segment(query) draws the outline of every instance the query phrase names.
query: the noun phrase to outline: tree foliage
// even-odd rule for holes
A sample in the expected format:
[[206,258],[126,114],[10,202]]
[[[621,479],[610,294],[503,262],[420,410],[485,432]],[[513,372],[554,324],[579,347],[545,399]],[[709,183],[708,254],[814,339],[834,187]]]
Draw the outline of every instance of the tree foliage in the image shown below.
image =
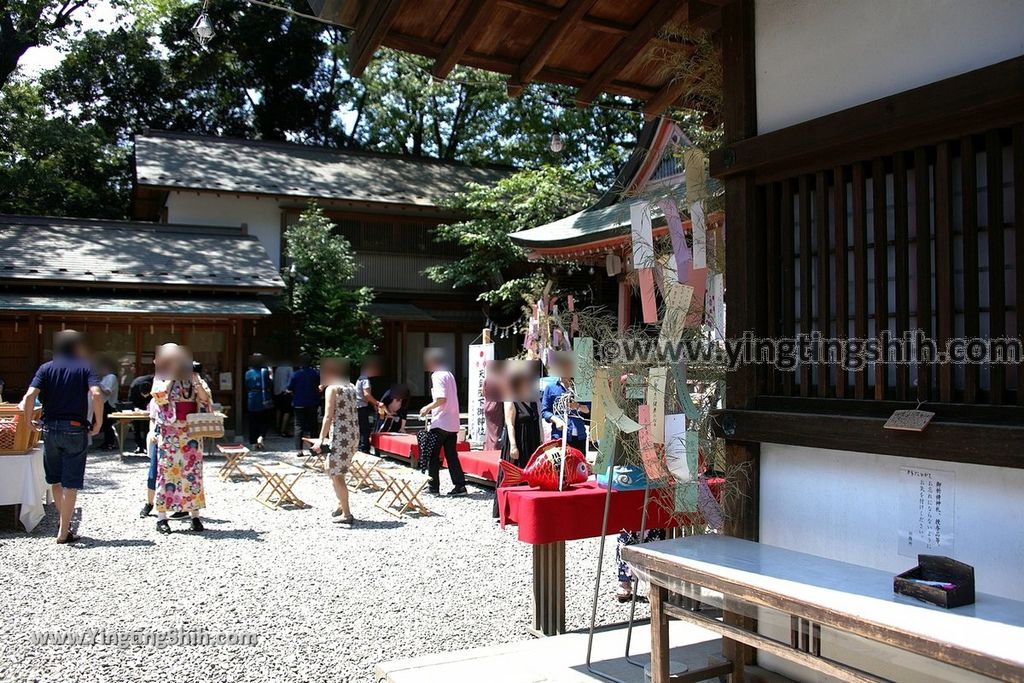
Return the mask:
[[289,305],[297,324],[296,330],[302,350],[320,358],[335,356],[346,357],[358,362],[374,351],[380,334],[380,322],[366,311],[373,298],[373,291],[366,287],[352,288],[350,282],[358,267],[349,241],[335,232],[333,223],[317,205],[312,205],[302,215],[297,223],[289,227],[286,233],[287,255],[293,267]]
[[446,198],[443,203],[447,208],[469,216],[463,221],[439,226],[436,230],[436,239],[454,241],[466,250],[466,256],[459,260],[429,268],[426,272],[430,279],[456,287],[471,287],[481,292],[479,299],[493,305],[505,305],[521,303],[523,295],[538,290],[545,276],[544,264],[530,265],[522,248],[513,243],[509,235],[514,232],[535,227],[572,214],[584,208],[594,200],[591,183],[584,170],[575,171],[563,166],[546,165],[537,169],[520,171],[491,185],[471,185],[465,191]]

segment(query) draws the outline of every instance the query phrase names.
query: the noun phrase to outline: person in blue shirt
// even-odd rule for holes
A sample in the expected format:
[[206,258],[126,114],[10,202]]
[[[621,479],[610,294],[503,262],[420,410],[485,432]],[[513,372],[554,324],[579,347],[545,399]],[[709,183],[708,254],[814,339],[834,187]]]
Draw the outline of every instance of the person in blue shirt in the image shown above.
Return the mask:
[[273,379],[272,374],[262,354],[254,354],[250,359],[250,366],[245,375],[244,379],[247,396],[247,407],[249,414],[249,440],[253,450],[265,450],[264,440],[267,432],[274,407],[273,398]]
[[568,429],[567,444],[585,454],[587,449],[586,425],[582,416],[590,413],[589,403],[582,403],[572,400],[569,406],[568,424],[565,424],[564,414],[555,410],[558,399],[573,387],[573,359],[565,353],[555,355],[552,369],[558,380],[544,388],[541,403],[541,417],[551,425],[551,439],[562,439],[564,429]]
[[296,367],[288,382],[286,390],[290,396],[293,410],[293,430],[295,448],[299,455],[303,456],[303,436],[314,437],[318,432],[319,427],[317,418],[318,408],[320,404],[320,374],[312,365],[312,360],[309,353],[301,353]]
[[[79,539],[70,530],[71,517],[75,509],[78,490],[83,489],[87,454],[91,438],[99,433],[103,425],[103,397],[99,379],[87,359],[84,340],[81,334],[73,330],[64,330],[54,335],[54,358],[40,366],[19,406],[24,422],[31,422],[37,397],[42,405],[42,426],[44,446],[44,469],[46,482],[52,487],[52,493],[60,518],[57,540],[60,544],[73,543]],[[88,416],[90,401],[92,406],[93,422],[90,429]]]

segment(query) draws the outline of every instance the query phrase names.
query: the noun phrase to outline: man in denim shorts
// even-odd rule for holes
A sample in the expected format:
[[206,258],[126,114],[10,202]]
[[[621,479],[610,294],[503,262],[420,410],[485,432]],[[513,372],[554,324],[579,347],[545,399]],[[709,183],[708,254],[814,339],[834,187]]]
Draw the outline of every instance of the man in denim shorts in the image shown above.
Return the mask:
[[[74,330],[65,330],[55,334],[52,360],[40,366],[19,406],[26,421],[31,420],[37,396],[42,404],[42,429],[44,433],[44,467],[46,482],[51,485],[53,496],[60,518],[57,543],[63,544],[76,542],[77,538],[70,530],[71,517],[74,511],[78,492],[83,486],[86,457],[92,436],[99,434],[103,419],[103,399],[99,380],[87,359],[82,335]],[[94,419],[90,430],[88,415],[90,400]]]

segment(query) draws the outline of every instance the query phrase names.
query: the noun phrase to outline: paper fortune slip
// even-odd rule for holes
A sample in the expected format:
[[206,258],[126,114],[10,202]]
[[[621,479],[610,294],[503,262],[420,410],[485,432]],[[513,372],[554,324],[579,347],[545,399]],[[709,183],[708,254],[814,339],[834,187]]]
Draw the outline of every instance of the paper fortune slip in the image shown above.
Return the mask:
[[652,267],[654,263],[653,236],[650,212],[647,204],[643,201],[631,203],[630,212],[632,236],[632,262],[635,269],[648,268]]

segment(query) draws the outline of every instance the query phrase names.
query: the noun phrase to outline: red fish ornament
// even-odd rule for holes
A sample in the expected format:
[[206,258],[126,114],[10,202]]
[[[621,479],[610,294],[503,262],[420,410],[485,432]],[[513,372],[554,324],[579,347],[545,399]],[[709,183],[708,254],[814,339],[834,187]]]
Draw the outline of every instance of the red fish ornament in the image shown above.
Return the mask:
[[[552,440],[542,445],[534,452],[525,468],[520,468],[507,461],[501,461],[500,466],[504,476],[501,486],[515,486],[523,483],[544,490],[558,490],[561,467],[561,440]],[[587,481],[592,473],[591,467],[581,452],[577,449],[567,446],[567,459],[565,465],[565,477],[564,488]]]

